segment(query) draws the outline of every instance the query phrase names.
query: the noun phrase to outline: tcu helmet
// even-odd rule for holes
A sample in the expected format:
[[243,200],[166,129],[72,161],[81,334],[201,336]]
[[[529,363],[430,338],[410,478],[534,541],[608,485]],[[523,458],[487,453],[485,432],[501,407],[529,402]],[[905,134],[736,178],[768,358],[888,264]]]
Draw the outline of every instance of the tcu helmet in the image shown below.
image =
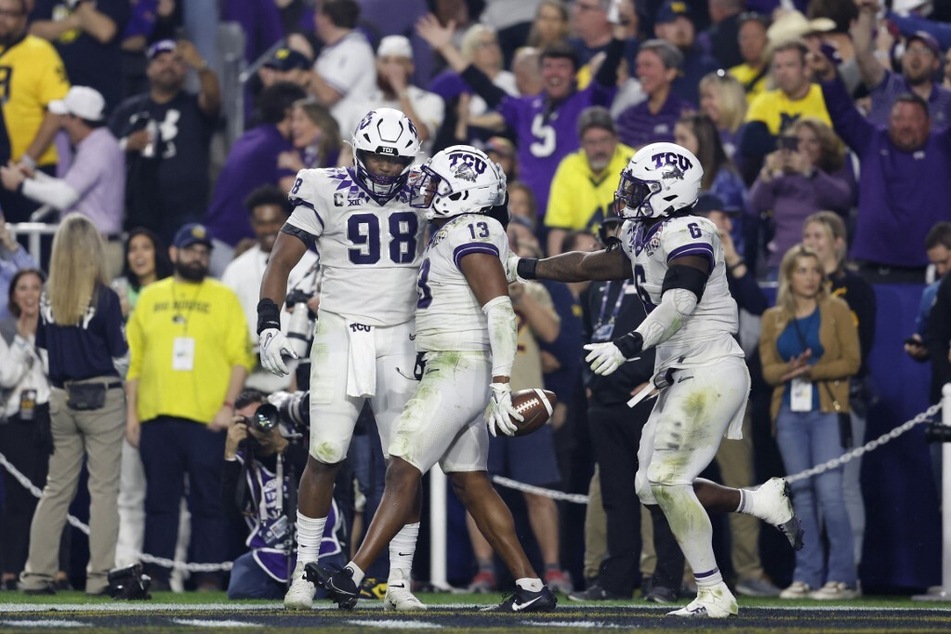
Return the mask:
[[428,220],[447,218],[469,213],[477,213],[504,201],[506,189],[506,178],[501,166],[495,163],[482,151],[470,146],[456,144],[437,153],[421,167],[420,175],[413,184],[410,205],[415,208],[426,209],[425,216]]
[[[386,200],[396,194],[405,184],[411,167],[420,149],[420,144],[416,128],[410,119],[402,112],[389,108],[378,108],[367,113],[357,126],[352,139],[357,176],[365,186],[376,198]],[[389,176],[372,173],[367,169],[366,160],[371,153],[390,157],[402,164],[404,169],[397,175]]]
[[636,152],[622,172],[615,198],[619,204],[621,216],[626,219],[643,219],[663,217],[681,209],[692,207],[698,199],[703,173],[699,160],[688,150],[674,143],[660,142],[647,145]]

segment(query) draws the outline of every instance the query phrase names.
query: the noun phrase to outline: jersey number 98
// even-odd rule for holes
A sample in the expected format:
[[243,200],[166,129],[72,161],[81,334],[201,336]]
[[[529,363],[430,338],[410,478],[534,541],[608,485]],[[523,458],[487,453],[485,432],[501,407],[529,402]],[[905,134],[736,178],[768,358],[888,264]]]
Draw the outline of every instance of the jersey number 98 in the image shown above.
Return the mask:
[[[351,216],[348,221],[347,237],[356,248],[349,248],[349,259],[353,264],[364,265],[373,265],[380,261],[382,247],[380,218],[374,214],[364,213]],[[387,222],[390,237],[389,244],[389,258],[395,264],[410,264],[416,259],[418,220],[414,212],[397,212],[390,215]]]

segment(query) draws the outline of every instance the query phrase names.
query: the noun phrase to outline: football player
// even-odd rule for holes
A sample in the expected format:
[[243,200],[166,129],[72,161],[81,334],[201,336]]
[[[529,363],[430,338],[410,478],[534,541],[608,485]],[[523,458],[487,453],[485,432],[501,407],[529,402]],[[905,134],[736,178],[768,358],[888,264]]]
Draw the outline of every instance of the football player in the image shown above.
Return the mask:
[[607,375],[648,348],[656,347],[655,373],[651,383],[630,402],[659,391],[657,401],[644,428],[638,452],[639,467],[635,480],[636,493],[645,505],[660,505],[696,577],[698,598],[670,615],[721,618],[737,614],[737,602],[722,579],[712,549],[712,530],[707,511],[748,513],[780,528],[795,549],[802,548],[802,531],[788,496],[788,483],[776,477],[754,490],[728,488],[697,478],[716,455],[721,437],[739,438],[750,382],[742,351],[734,337],[738,327],[737,307],[729,292],[722,246],[713,222],[690,213],[698,198],[703,171],[696,156],[674,143],[654,143],[639,149],[622,172],[616,195],[623,219],[622,248],[591,253],[574,252],[544,259],[513,259],[509,268],[525,279],[545,278],[565,281],[633,279],[649,314],[635,330],[607,342],[588,344],[586,360],[596,374]]
[[[261,286],[257,327],[262,367],[282,377],[289,372],[282,357],[295,357],[290,344],[281,331],[279,308],[285,297],[288,274],[315,241],[324,274],[317,324],[311,353],[310,402],[310,456],[300,481],[297,528],[298,545],[297,565],[283,603],[287,609],[310,609],[316,587],[303,577],[304,564],[315,561],[332,501],[334,478],[347,453],[356,421],[366,399],[370,399],[384,449],[390,445],[392,425],[416,385],[413,375],[415,360],[413,312],[424,225],[409,204],[407,179],[420,145],[414,125],[402,112],[382,107],[369,112],[358,125],[352,138],[355,167],[300,170],[288,197],[295,208],[274,244]],[[411,568],[419,526],[418,514],[408,520],[391,545],[389,584],[384,601],[387,609],[406,610],[425,609],[409,590]]]
[[426,217],[433,221],[432,237],[424,254],[417,281],[418,300],[416,306],[417,348],[424,356],[424,368],[419,386],[397,422],[389,449],[390,460],[383,499],[359,551],[346,568],[336,570],[308,564],[307,575],[319,580],[339,606],[350,609],[356,604],[359,584],[366,568],[421,505],[420,482],[423,474],[438,462],[480,530],[510,570],[517,587],[515,593],[491,610],[509,612],[533,612],[554,610],[557,600],[533,569],[516,536],[512,515],[493,487],[487,475],[488,432],[511,435],[517,430],[511,418],[522,419],[512,406],[509,380],[517,343],[516,321],[503,264],[509,256],[508,240],[501,222],[486,214],[504,201],[506,187],[503,169],[476,148],[460,145],[443,149],[422,167],[422,176],[413,188],[414,204],[426,209]]

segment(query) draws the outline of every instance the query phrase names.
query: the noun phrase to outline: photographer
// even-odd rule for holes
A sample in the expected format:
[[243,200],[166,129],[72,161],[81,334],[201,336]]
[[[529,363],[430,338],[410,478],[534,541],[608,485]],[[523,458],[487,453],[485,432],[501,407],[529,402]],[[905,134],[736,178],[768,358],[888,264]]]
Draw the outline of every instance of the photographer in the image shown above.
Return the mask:
[[[232,521],[244,519],[250,530],[246,543],[251,550],[235,560],[228,589],[229,599],[281,599],[285,594],[289,568],[293,568],[295,547],[294,522],[296,515],[297,481],[307,461],[307,442],[296,442],[306,436],[308,392],[278,393],[271,398],[279,407],[269,404],[264,392],[246,388],[236,400],[233,424],[229,429],[225,446],[222,485],[223,505]],[[320,546],[320,559],[328,563],[344,564],[340,537],[343,525],[338,508],[334,503]],[[282,481],[280,495],[275,495],[278,480]]]

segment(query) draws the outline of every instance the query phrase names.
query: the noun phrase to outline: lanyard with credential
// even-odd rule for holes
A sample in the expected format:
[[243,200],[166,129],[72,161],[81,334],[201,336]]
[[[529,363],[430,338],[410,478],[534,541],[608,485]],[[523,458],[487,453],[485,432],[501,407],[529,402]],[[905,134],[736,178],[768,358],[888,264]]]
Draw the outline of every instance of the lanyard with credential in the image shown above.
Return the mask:
[[611,281],[607,282],[603,295],[596,327],[595,328],[592,337],[593,341],[598,342],[602,342],[610,340],[613,334],[615,320],[618,314],[623,301],[629,280],[624,280],[621,285],[617,298],[612,310],[609,321],[605,323],[605,313],[610,289],[612,285]]

